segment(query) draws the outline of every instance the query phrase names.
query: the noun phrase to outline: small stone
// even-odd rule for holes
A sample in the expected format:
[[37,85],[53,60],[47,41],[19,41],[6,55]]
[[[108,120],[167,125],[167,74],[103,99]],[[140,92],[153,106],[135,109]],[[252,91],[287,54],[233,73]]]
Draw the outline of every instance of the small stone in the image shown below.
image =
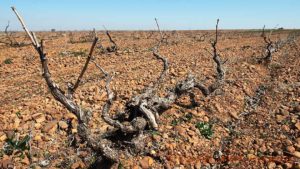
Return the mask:
[[40,123],[35,123],[34,126],[35,129],[40,129],[42,126],[42,124]]
[[267,151],[267,149],[265,145],[264,145],[260,147],[259,150],[259,151],[263,153]]
[[42,113],[36,113],[32,115],[32,119],[35,120],[43,115]]
[[290,131],[290,127],[287,125],[282,125],[283,132],[284,131],[289,132]]
[[77,129],[74,128],[71,130],[72,134],[73,134],[77,133]]
[[47,167],[50,163],[50,161],[48,160],[44,160],[42,161],[38,164],[42,167]]
[[275,169],[276,167],[276,163],[274,162],[269,162],[268,165],[268,169]]
[[293,145],[293,142],[291,140],[287,139],[286,141],[285,139],[285,144],[288,145]]
[[201,162],[199,160],[197,163],[196,161],[195,168],[197,169],[201,169]]
[[194,136],[196,133],[193,131],[189,130],[188,133],[189,136]]
[[154,161],[151,157],[147,156],[145,157],[140,161],[140,166],[141,164],[142,169],[148,169],[153,165]]
[[238,116],[236,111],[229,111],[229,114],[235,119],[239,119],[239,116]]
[[284,116],[280,115],[276,115],[276,120],[279,124],[281,122],[286,118]]
[[96,101],[99,101],[104,100],[105,96],[106,98],[106,94],[104,91],[101,95],[98,93],[92,98]]
[[151,150],[150,153],[151,155],[155,155],[156,153],[156,151],[155,150]]
[[22,159],[21,163],[27,166],[31,163],[30,162],[27,156],[26,156]]
[[76,162],[72,164],[71,169],[79,169],[84,168],[84,164],[81,162]]
[[187,162],[186,158],[185,158],[181,156],[180,159],[180,164],[185,165],[187,164]]
[[140,166],[136,165],[131,168],[133,169],[139,169],[139,167]]
[[36,123],[41,123],[45,121],[46,119],[44,115],[42,114],[41,114],[35,118],[34,119]]
[[209,118],[206,116],[204,116],[203,119],[204,122],[209,122]]
[[299,112],[300,112],[300,105],[296,106],[296,108],[295,106],[294,111]]
[[293,154],[295,157],[300,158],[300,152],[299,151],[295,151]]
[[158,142],[160,141],[161,137],[161,136],[155,134],[155,135],[152,136],[155,141]]
[[295,125],[295,126],[299,131],[300,129],[300,122],[298,121]]
[[296,140],[299,145],[300,143],[300,138],[299,136]]
[[283,165],[285,166],[283,167],[288,169],[293,167],[294,166],[290,163],[286,163]]
[[176,80],[175,79],[171,79],[171,84],[175,84],[176,82]]
[[253,154],[249,154],[247,155],[248,159],[255,159],[257,157]]
[[15,135],[15,132],[10,130],[10,131],[5,132],[7,138],[9,139],[13,139]]
[[295,148],[292,146],[287,146],[286,150],[290,153],[294,153],[295,152]]
[[4,167],[3,168],[3,169],[10,168],[8,167],[12,166],[13,162],[10,158],[2,158],[4,159],[0,160],[0,168]]
[[209,158],[209,161],[207,161],[211,164],[214,164],[215,163],[215,159],[213,158]]
[[183,127],[179,126],[175,126],[175,130],[177,131],[179,135],[183,136],[187,135],[185,133],[186,131]]
[[165,139],[167,139],[169,137],[167,133],[163,133],[162,137]]
[[6,140],[7,138],[7,136],[3,133],[0,137],[0,141],[2,142]]
[[285,109],[281,109],[281,114],[284,116],[288,116],[289,114],[289,112]]
[[21,120],[19,118],[15,118],[13,128],[16,129],[20,126],[20,124]]
[[38,142],[42,141],[42,137],[40,135],[36,135],[33,139],[33,140]]
[[50,122],[45,125],[44,126],[42,130],[43,132],[52,134],[53,133],[56,131],[57,123],[58,122]]
[[184,71],[180,71],[179,70],[178,75],[184,75],[186,73]]
[[59,128],[63,129],[67,129],[68,128],[68,124],[64,121],[59,121],[58,124]]
[[72,113],[67,113],[67,114],[63,116],[67,119],[77,119],[77,117]]

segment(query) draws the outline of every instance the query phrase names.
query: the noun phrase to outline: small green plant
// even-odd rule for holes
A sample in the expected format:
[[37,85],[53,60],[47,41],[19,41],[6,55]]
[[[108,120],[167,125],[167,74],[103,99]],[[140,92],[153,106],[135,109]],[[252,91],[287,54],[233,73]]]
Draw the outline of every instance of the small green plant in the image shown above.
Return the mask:
[[150,130],[150,133],[153,135],[160,135],[160,133],[159,132],[154,130]]
[[8,58],[4,60],[4,64],[12,64],[13,63],[11,58]]
[[201,134],[202,135],[207,139],[211,139],[214,132],[213,133],[212,126],[213,128],[212,124],[211,124],[204,122],[199,122],[196,124],[196,128],[198,128]]
[[20,119],[21,113],[19,110],[18,112],[16,112],[17,117],[19,117]]
[[175,126],[181,123],[182,122],[181,119],[175,119],[171,121],[171,125],[174,126]]
[[172,120],[171,123],[172,126],[175,126],[181,123],[191,121],[193,117],[193,114],[189,113],[177,119]]
[[31,136],[27,135],[22,139],[20,140],[15,138],[15,136],[14,134],[11,138],[7,138],[4,146],[3,147],[4,153],[8,155],[10,155],[16,150],[18,150],[22,152],[26,150],[29,150],[30,148],[29,143],[30,137]]

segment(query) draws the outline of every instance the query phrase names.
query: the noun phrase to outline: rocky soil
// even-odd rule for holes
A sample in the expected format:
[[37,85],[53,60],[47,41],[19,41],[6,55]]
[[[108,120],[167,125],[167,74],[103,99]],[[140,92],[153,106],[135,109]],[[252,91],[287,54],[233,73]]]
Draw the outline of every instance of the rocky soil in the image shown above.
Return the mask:
[[[119,164],[114,164],[111,168],[132,168],[136,169],[161,168],[174,168],[178,169],[189,168],[289,168],[300,168],[300,40],[298,31],[274,31],[271,37],[274,41],[293,37],[293,40],[281,46],[273,56],[272,63],[262,64],[258,62],[265,52],[265,45],[259,31],[221,31],[218,47],[221,58],[225,60],[226,78],[224,86],[209,97],[204,97],[199,90],[193,91],[197,105],[192,106],[189,95],[184,95],[172,107],[161,114],[158,131],[147,130],[145,150],[141,152],[123,152]],[[12,47],[0,43],[0,168],[14,167],[19,168],[84,168],[95,159],[83,143],[73,144],[70,134],[76,134],[77,119],[52,97],[42,76],[40,61],[32,46]],[[159,37],[158,32],[110,32],[120,48],[116,53],[101,54],[100,48],[96,48],[96,62],[114,76],[110,86],[117,96],[111,112],[113,114],[124,107],[124,103],[158,78],[163,65],[152,54],[151,49]],[[209,52],[211,51],[210,41],[214,36],[214,31],[168,31],[168,40],[160,49],[160,53],[168,59],[170,67],[165,82],[159,87],[160,94],[164,95],[167,90],[191,73],[208,84],[215,78],[215,65]],[[75,82],[85,61],[91,42],[69,43],[69,34],[65,32],[40,32],[36,35],[41,39],[45,39],[45,50],[48,56],[52,77],[63,89],[67,87],[67,82]],[[84,82],[75,93],[76,102],[94,113],[90,124],[93,134],[104,132],[110,128],[101,118],[101,111],[106,99],[104,75],[91,63],[84,77]],[[104,46],[110,46],[109,40],[103,32],[97,32]],[[18,41],[28,41],[23,33],[14,33]],[[89,32],[74,32],[74,38],[85,37]],[[0,38],[5,38],[2,33]]]

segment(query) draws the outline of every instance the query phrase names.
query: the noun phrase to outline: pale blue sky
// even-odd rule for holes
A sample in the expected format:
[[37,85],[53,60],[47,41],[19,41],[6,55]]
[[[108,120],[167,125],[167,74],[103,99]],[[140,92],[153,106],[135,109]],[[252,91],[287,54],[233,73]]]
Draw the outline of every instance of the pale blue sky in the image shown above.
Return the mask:
[[21,28],[9,6],[15,6],[26,22],[28,26],[33,30],[48,30],[52,28],[59,30],[86,30],[94,28],[99,29],[103,29],[101,25],[105,25],[108,29],[119,30],[129,30],[156,29],[154,19],[157,16],[162,29],[213,29],[217,18],[220,18],[220,28],[225,29],[235,29],[262,28],[264,24],[268,28],[272,28],[276,26],[287,28],[300,28],[300,0],[0,0],[0,31],[4,30],[8,20],[10,20],[12,30],[20,30]]

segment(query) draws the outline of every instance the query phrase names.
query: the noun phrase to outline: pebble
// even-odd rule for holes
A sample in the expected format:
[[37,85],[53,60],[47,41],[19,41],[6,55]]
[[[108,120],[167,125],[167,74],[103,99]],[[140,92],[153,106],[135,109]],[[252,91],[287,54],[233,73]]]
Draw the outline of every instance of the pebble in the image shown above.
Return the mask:
[[268,165],[268,169],[275,169],[276,167],[276,163],[274,162],[269,162]]
[[35,135],[37,136],[34,136],[33,140],[38,142],[42,141],[42,137],[39,135]]
[[196,161],[195,168],[196,169],[201,169],[201,162],[199,160],[197,163]]
[[285,163],[284,166],[284,168],[292,168],[294,166],[290,163]]
[[63,129],[67,129],[68,128],[68,124],[64,121],[59,121],[58,124],[59,128]]
[[41,123],[45,121],[46,119],[44,115],[42,115],[40,116],[36,118],[35,119],[36,124],[37,123]]
[[185,135],[186,131],[183,127],[179,126],[175,126],[175,130],[180,134],[178,135],[185,136],[186,136],[186,133]]
[[300,129],[300,122],[298,121],[295,125],[295,126],[299,131]]
[[22,164],[25,165],[29,165],[30,163],[30,162],[27,156],[25,156],[21,161]]
[[248,159],[255,159],[257,157],[253,154],[249,154],[247,155]]
[[155,150],[151,150],[150,153],[151,155],[155,155],[156,153],[156,151]]
[[7,138],[7,137],[4,133],[0,136],[0,140],[1,142],[6,140]]
[[276,115],[276,120],[279,124],[281,122],[286,118],[284,116],[280,115]]
[[295,152],[295,148],[292,146],[287,146],[286,150],[290,153],[294,153]]
[[296,112],[300,112],[300,105],[299,105],[294,108],[294,109]]
[[284,116],[289,116],[289,111],[285,109],[281,109],[281,114]]
[[49,122],[45,124],[42,130],[43,132],[51,134],[55,132],[56,131],[57,123],[58,122]]
[[84,168],[84,164],[81,162],[76,162],[72,164],[71,169],[77,169]]
[[140,161],[140,165],[142,169],[148,169],[153,165],[154,161],[151,157],[147,156],[145,157],[141,160]]
[[299,151],[295,151],[293,154],[295,157],[300,158],[300,152]]
[[42,167],[47,167],[50,163],[50,161],[48,160],[44,160],[42,161],[38,164]]

